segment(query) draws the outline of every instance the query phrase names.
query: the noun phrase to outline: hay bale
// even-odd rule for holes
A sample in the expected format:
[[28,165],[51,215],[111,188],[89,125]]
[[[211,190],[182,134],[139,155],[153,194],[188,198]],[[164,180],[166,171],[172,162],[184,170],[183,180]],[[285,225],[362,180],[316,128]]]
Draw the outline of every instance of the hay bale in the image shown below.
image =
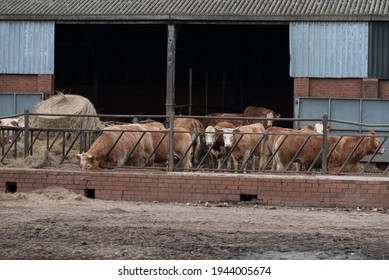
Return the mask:
[[[97,115],[96,111],[92,103],[87,98],[77,95],[64,94],[60,92],[39,103],[36,107],[35,113],[50,114],[61,114],[84,115]],[[104,126],[98,117],[84,117],[76,116],[72,117],[66,116],[35,116],[31,118],[31,127],[36,128],[69,128],[80,129],[78,128],[87,129],[102,129]]]

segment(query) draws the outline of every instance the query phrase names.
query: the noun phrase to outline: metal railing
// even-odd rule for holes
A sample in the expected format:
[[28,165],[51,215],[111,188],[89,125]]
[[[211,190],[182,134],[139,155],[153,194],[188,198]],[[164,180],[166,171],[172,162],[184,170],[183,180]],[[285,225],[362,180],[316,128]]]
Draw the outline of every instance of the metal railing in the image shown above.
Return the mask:
[[[273,121],[291,122],[291,128],[294,121],[321,122],[324,128],[336,123],[352,125],[364,127],[363,131],[367,131],[371,128],[383,127],[378,135],[355,134],[351,133],[335,134],[330,130],[324,129],[323,134],[304,132],[289,131],[250,133],[234,132],[236,140],[230,148],[221,147],[217,159],[214,155],[214,148],[223,138],[223,131],[214,132],[214,142],[207,146],[204,141],[204,132],[196,131],[187,131],[192,135],[190,144],[186,144],[185,151],[180,154],[175,152],[175,146],[182,144],[175,140],[174,135],[186,133],[175,129],[158,130],[148,129],[140,131],[131,129],[115,130],[90,129],[70,128],[45,128],[31,126],[31,118],[42,116],[74,117],[74,115],[54,114],[35,114],[26,110],[24,114],[24,127],[8,127],[0,126],[0,163],[6,167],[14,159],[36,156],[45,152],[56,154],[56,165],[69,164],[77,168],[78,162],[74,155],[87,151],[103,132],[115,132],[118,136],[106,152],[104,159],[108,158],[126,133],[141,132],[141,136],[137,140],[132,148],[126,155],[125,162],[129,159],[142,142],[146,134],[159,135],[159,141],[154,143],[152,151],[142,164],[134,165],[126,164],[119,166],[113,166],[102,164],[102,168],[155,169],[170,171],[182,171],[269,173],[344,174],[366,174],[370,173],[388,175],[389,163],[378,159],[380,150],[388,143],[389,131],[389,125],[375,124],[365,124],[329,119],[325,116],[320,119],[310,119],[278,118]],[[169,123],[169,115],[78,115],[79,118],[96,117],[107,120],[107,126],[117,123],[129,123],[133,120],[140,121],[145,118],[149,121],[156,120],[162,123]],[[237,168],[231,164],[238,151],[242,152],[244,141],[244,136],[256,136],[259,140],[253,143],[246,156],[247,160],[239,162]],[[361,151],[367,148],[363,146],[367,139],[379,137],[379,144],[358,162],[358,170],[350,170],[350,166],[355,164],[355,158],[360,156]],[[149,164],[159,151],[168,138],[168,143],[174,143],[172,150],[170,145],[166,157],[166,163]],[[197,116],[174,116],[174,118],[213,119],[223,119],[228,120],[241,118],[215,116],[211,117]],[[340,146],[352,140],[355,144],[348,150],[348,154],[339,156]],[[199,158],[193,158],[193,150],[199,138],[201,144]],[[192,166],[182,166],[182,164],[189,155]],[[271,149],[265,154],[263,150],[266,145],[273,145]],[[287,162],[282,162],[282,155],[288,151]],[[306,152],[315,145],[307,161]],[[258,118],[242,118],[246,120],[257,121],[264,119]],[[269,144],[270,137],[276,142]],[[220,166],[216,164],[215,160],[219,160]],[[117,121],[123,118],[127,121]],[[340,163],[334,162],[340,159]],[[113,124],[112,119],[116,120]]]

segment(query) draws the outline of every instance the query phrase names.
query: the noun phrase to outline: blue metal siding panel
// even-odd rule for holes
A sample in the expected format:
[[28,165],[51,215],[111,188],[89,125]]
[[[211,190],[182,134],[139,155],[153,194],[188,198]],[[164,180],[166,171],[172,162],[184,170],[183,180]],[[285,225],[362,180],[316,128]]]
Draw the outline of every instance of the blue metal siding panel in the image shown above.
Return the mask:
[[389,79],[389,22],[372,22],[370,25],[369,51],[369,78]]
[[368,23],[340,22],[342,23],[328,22],[292,22],[290,25],[290,52],[291,56],[290,73],[291,77],[319,77],[323,78],[328,77],[338,78],[347,77],[355,77],[366,78],[368,69]]
[[5,21],[0,21],[0,73],[7,74],[54,74],[54,22]]

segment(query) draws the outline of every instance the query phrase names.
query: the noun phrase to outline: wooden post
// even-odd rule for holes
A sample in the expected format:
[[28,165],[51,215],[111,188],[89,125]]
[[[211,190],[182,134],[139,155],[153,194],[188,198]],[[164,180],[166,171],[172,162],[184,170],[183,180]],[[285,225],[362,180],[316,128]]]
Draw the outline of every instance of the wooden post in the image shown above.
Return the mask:
[[169,153],[169,162],[168,171],[173,171],[174,167],[174,117],[175,95],[175,66],[176,44],[176,27],[173,23],[168,25],[167,52],[167,69],[166,92],[166,114],[169,118]]

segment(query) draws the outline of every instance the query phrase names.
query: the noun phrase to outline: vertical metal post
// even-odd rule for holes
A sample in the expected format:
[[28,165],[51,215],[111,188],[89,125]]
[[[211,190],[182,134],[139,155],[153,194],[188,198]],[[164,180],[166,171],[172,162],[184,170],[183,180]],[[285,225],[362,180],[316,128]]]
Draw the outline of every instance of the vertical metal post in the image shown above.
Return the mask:
[[209,114],[208,113],[208,73],[206,73],[205,80],[205,115]]
[[[226,72],[223,72],[222,75],[222,94],[221,103],[221,107],[224,109],[225,106],[225,102],[226,90]],[[224,111],[223,109],[223,113]]]
[[327,134],[328,119],[328,115],[324,115],[323,118],[323,136],[322,143],[323,141],[322,148],[322,175],[327,174],[327,154],[328,152],[327,147],[328,147],[327,143],[328,143],[327,139],[328,133]]
[[166,93],[166,113],[169,117],[169,152],[169,162],[168,171],[173,171],[174,167],[174,124],[175,88],[175,65],[176,43],[176,38],[177,34],[176,31],[176,27],[173,23],[168,25],[167,52],[167,70]]
[[30,138],[29,133],[30,135],[29,126],[29,111],[30,110],[26,109],[24,111],[24,157],[26,158],[29,154],[29,144],[30,146],[29,140]]
[[192,68],[189,68],[189,115],[192,115]]

